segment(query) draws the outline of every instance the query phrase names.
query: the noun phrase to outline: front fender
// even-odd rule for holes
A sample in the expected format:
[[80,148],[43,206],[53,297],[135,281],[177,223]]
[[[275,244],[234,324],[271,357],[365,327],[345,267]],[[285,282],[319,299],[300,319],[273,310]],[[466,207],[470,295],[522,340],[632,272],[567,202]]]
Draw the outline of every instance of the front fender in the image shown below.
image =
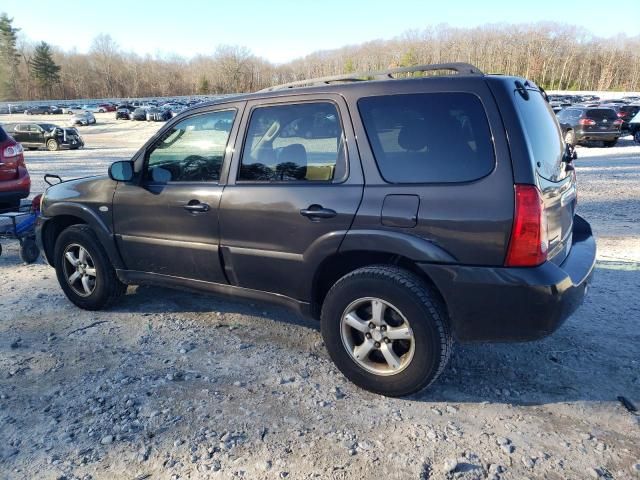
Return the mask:
[[55,228],[55,222],[63,218],[68,219],[71,217],[75,217],[91,227],[109,257],[114,268],[121,269],[125,267],[116,245],[115,238],[111,230],[104,219],[91,209],[85,205],[73,202],[65,201],[51,204],[46,209],[46,215],[41,216],[38,221],[36,228],[37,240],[49,264],[53,264],[50,255],[55,245],[50,243],[55,241],[57,235],[52,236],[47,234],[48,228]]

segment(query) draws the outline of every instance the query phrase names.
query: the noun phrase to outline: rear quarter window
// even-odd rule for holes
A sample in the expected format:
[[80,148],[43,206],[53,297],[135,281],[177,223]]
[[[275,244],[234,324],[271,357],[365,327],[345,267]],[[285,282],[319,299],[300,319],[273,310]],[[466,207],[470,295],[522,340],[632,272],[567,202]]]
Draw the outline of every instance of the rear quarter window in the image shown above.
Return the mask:
[[558,122],[551,108],[538,90],[529,89],[527,98],[523,97],[519,91],[514,91],[514,100],[517,112],[521,122],[525,139],[529,150],[529,154],[533,167],[539,175],[548,180],[556,182],[561,180],[567,175],[562,165],[562,160],[564,152],[564,144]]
[[358,107],[372,151],[382,177],[389,183],[447,183],[473,181],[485,176],[493,170],[495,161],[492,138],[485,110],[479,98],[469,93],[448,93],[444,92],[365,97],[358,100]]

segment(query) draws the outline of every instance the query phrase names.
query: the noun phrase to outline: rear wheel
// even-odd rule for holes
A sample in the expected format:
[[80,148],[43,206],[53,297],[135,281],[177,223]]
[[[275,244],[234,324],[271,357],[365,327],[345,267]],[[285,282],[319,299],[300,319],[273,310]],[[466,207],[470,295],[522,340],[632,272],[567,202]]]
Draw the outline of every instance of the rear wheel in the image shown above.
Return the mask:
[[565,143],[569,145],[574,146],[576,145],[575,138],[575,134],[573,130],[568,130],[565,134]]
[[640,129],[633,134],[633,137],[635,142],[640,144]]
[[54,139],[50,139],[46,142],[46,146],[49,151],[57,151],[59,147],[58,142]]
[[361,268],[344,276],[332,288],[327,295],[322,308],[321,327],[323,338],[332,360],[345,376],[355,384],[365,389],[388,396],[404,396],[425,388],[435,380],[445,367],[452,348],[452,340],[446,319],[446,311],[438,295],[418,277],[411,272],[392,266],[381,265]]
[[119,281],[106,253],[91,228],[86,225],[74,225],[64,230],[57,239],[54,250],[54,264],[59,284],[70,301],[79,307],[88,310],[101,310],[126,291],[126,285]]
[[617,139],[609,141],[603,141],[603,146],[609,148],[615,146],[617,142]]

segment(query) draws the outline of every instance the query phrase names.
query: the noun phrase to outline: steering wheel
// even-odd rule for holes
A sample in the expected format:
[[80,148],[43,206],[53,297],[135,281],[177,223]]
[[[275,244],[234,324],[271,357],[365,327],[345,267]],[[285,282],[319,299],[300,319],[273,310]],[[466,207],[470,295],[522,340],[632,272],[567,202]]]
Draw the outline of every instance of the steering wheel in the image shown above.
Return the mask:
[[192,180],[196,181],[201,180],[210,180],[210,163],[206,158],[199,155],[190,155],[184,159],[184,163],[182,167],[181,177],[185,180]]

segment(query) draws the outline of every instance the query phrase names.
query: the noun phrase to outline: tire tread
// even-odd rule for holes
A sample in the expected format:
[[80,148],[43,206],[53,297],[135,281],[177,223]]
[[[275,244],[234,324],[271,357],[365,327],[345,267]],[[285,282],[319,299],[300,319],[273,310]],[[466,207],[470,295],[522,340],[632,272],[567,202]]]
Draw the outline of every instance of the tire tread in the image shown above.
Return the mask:
[[345,283],[352,281],[356,278],[369,278],[390,281],[395,283],[408,291],[417,298],[428,311],[438,332],[440,343],[440,355],[436,372],[422,384],[418,385],[410,392],[402,395],[416,392],[429,386],[441,375],[449,361],[453,349],[454,341],[450,328],[444,303],[441,299],[439,293],[430,285],[414,273],[402,268],[392,265],[380,264],[359,268],[347,274],[338,280],[329,291],[323,305],[323,315],[327,299]]

